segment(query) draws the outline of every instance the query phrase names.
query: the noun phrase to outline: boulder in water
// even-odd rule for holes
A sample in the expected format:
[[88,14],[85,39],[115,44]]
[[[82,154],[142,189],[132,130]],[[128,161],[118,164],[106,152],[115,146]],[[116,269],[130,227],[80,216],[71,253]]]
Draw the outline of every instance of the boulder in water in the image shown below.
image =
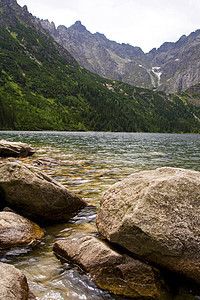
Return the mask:
[[49,176],[47,175],[38,168],[24,164],[20,162],[3,162],[0,166],[0,190],[3,191],[1,201],[6,201],[7,205],[22,215],[28,218],[40,221],[41,222],[46,220],[51,222],[56,221],[67,220],[80,209],[88,205],[86,202],[78,196],[68,190],[62,185],[58,183]]
[[28,145],[29,144],[18,142],[12,142],[4,140],[0,140],[0,157],[24,157],[33,155],[35,152],[35,150]]
[[64,240],[59,240],[54,245],[54,252],[61,261],[71,260],[80,265],[84,270],[90,274],[95,282],[100,288],[111,291],[115,294],[131,297],[135,299],[167,299],[164,291],[162,287],[163,283],[159,271],[146,263],[133,258],[126,254],[122,254],[115,250],[111,249],[111,247],[103,241],[95,237],[90,236],[76,237],[73,236]]
[[142,171],[129,176],[124,180],[115,184],[104,193],[101,203],[100,209],[97,216],[97,227],[100,233],[110,241],[120,245],[126,249],[150,262],[155,263],[170,270],[184,275],[200,283],[200,177],[200,172],[176,168],[165,167],[150,171]]
[[38,225],[19,215],[13,212],[2,211],[4,212],[0,212],[0,248],[4,248],[2,249],[9,248],[15,246],[32,245],[38,243],[44,236],[44,232]]
[[36,299],[32,293],[30,292],[26,277],[25,276],[22,272],[13,266],[8,264],[2,263],[0,263],[0,299],[19,300],[31,300]]

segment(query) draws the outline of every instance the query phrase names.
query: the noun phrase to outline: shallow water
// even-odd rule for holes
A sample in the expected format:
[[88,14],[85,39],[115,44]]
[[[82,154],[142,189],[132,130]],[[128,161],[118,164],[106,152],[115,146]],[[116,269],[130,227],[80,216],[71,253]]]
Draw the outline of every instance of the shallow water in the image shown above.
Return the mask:
[[16,132],[0,132],[0,139],[30,143],[37,151],[33,157],[25,158],[21,160],[39,167],[69,189],[95,205],[96,208],[86,208],[68,222],[47,227],[45,237],[41,244],[31,249],[13,249],[5,253],[1,253],[1,260],[15,265],[26,274],[31,288],[37,299],[56,299],[60,300],[71,299],[121,299],[97,288],[89,277],[76,266],[68,264],[62,265],[54,255],[52,249],[54,242],[58,239],[64,238],[73,234],[92,233],[96,231],[95,222],[96,210],[99,206],[99,202],[102,194],[109,186],[124,178],[131,173],[166,166],[186,168],[200,171],[200,135],[161,134],[143,133],[134,133],[56,132]]

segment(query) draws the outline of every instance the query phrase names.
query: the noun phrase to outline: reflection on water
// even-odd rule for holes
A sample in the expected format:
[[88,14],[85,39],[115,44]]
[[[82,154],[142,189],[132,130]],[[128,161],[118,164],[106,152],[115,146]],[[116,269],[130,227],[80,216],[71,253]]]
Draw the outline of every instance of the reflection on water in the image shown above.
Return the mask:
[[[161,134],[141,133],[115,133],[73,132],[0,132],[0,139],[30,143],[37,151],[33,157],[25,158],[19,160],[37,166],[74,192],[94,204],[98,208],[101,195],[108,187],[132,173],[142,170],[154,169],[158,167],[169,166],[193,169],[199,171],[200,150],[200,135]],[[13,249],[5,253],[1,253],[2,261],[12,263],[25,273],[32,289],[38,299],[113,299],[121,299],[97,288],[88,276],[77,267],[65,264],[65,269],[52,252],[53,245],[56,239],[64,238],[75,233],[91,233],[96,231],[95,222],[96,208],[86,208],[69,222],[46,227],[46,235],[42,243],[31,251],[27,249]]]

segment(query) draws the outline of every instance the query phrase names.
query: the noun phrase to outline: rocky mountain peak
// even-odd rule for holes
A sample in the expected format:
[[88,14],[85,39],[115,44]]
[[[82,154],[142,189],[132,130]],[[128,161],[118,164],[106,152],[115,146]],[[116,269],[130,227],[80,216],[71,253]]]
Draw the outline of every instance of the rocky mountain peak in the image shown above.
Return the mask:
[[82,30],[82,32],[87,31],[86,27],[83,25],[82,25],[81,21],[76,21],[73,25],[69,27],[69,29],[73,29],[81,32]]
[[182,35],[178,41],[174,42],[164,42],[158,49],[154,48],[149,52],[145,54],[140,47],[136,47],[125,43],[120,44],[107,38],[104,34],[97,32],[93,34],[78,20],[73,25],[68,28],[62,25],[55,29],[54,25],[42,23],[42,26],[49,31],[53,38],[71,53],[80,64],[89,70],[102,76],[115,80],[123,81],[141,87],[149,88],[155,90],[161,90],[170,93],[187,90],[190,86],[198,83],[200,79],[200,63],[199,59],[200,39],[200,30],[197,30],[189,35]]
[[53,34],[51,35],[55,35],[56,37],[56,27],[54,22],[49,22],[49,20],[47,19],[43,20],[43,19],[41,20],[37,18],[36,17],[36,21],[41,23],[42,27],[46,29],[47,30]]
[[23,8],[23,10],[28,12],[28,8],[27,5],[24,5]]

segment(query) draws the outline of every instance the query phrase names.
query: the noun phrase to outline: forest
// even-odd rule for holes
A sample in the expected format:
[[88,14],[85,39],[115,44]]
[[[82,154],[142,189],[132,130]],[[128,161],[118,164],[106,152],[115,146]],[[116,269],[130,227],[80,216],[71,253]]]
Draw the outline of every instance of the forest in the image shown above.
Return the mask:
[[103,131],[155,132],[200,133],[200,110],[198,97],[195,98],[199,105],[192,105],[193,94],[186,92],[167,96],[164,92],[158,92],[103,78],[85,69],[77,63],[69,53],[59,45],[46,33],[33,25],[27,24],[18,17],[10,26],[0,26],[0,130],[38,130]]

